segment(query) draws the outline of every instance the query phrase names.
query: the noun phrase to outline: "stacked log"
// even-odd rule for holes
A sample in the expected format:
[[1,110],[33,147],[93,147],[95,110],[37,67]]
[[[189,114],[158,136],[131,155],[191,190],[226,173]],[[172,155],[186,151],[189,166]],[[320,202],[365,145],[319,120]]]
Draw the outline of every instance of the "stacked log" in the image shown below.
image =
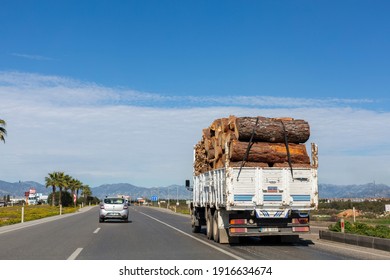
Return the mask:
[[303,120],[288,118],[244,117],[229,116],[228,118],[215,119],[208,128],[203,129],[202,138],[195,146],[195,156],[194,169],[196,175],[215,169],[226,167],[289,167],[290,163],[294,167],[306,167],[310,166],[310,159],[307,153],[305,143],[309,139],[310,133],[310,128],[308,123]]
[[[308,123],[303,120],[295,120],[291,118],[271,118],[259,117],[258,124],[255,129],[253,141],[261,142],[284,143],[285,139],[285,135],[284,130],[290,143],[305,143],[309,139],[310,131]],[[247,117],[239,118],[232,116],[231,119],[232,125],[236,138],[240,141],[249,141],[256,123],[256,118]]]
[[[287,155],[287,146],[283,143],[256,142],[251,145],[251,146],[246,160],[250,162],[280,163],[288,162]],[[310,163],[310,161],[306,151],[305,145],[289,143],[290,161],[296,163]],[[244,159],[246,154],[247,148],[249,143],[245,142],[241,142],[237,140],[231,142],[229,151],[230,155],[230,161],[239,161]]]

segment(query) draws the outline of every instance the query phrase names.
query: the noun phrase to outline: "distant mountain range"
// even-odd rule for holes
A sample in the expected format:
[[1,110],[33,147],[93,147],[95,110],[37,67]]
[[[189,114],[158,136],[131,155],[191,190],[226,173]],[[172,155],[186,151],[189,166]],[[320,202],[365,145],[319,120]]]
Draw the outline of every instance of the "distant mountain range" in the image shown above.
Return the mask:
[[139,187],[126,183],[119,183],[117,184],[108,184],[102,185],[98,187],[92,188],[93,195],[99,198],[103,198],[107,195],[130,195],[132,199],[137,198],[151,198],[152,196],[156,196],[162,199],[190,199],[192,196],[192,192],[188,191],[184,186],[175,185],[171,185],[166,187],[153,187],[149,188],[143,187]]
[[319,184],[319,197],[322,198],[390,198],[390,186],[383,184],[368,183],[363,185],[341,185],[323,184]]
[[51,188],[47,188],[43,185],[39,183],[32,181],[27,181],[12,183],[7,182],[3,181],[0,180],[0,199],[2,199],[4,195],[9,195],[12,197],[23,197],[25,192],[29,191],[30,188],[35,188],[37,192],[37,193],[41,193],[46,194],[50,193],[52,189]]
[[[192,197],[192,193],[183,186],[176,185],[172,185],[165,187],[153,187],[149,188],[143,187],[139,187],[126,183],[118,183],[116,184],[107,184],[92,188],[92,196],[103,198],[106,196],[115,195],[129,195],[133,198],[143,197],[144,198],[150,198],[153,196],[157,196],[163,199],[189,199]],[[37,193],[48,194],[52,192],[52,187],[47,188],[43,185],[37,182],[27,181],[11,183],[0,180],[0,199],[2,199],[4,195],[9,195],[12,197],[23,197],[25,192],[29,191],[31,187],[35,188]]]
[[[107,184],[92,188],[92,195],[101,198],[105,197],[107,195],[129,195],[133,198],[143,197],[144,198],[150,198],[153,196],[157,196],[161,199],[189,199],[192,197],[192,193],[183,186],[177,185],[173,185],[165,187],[154,187],[150,188],[142,187],[138,187],[128,183],[118,183],[116,184]],[[390,198],[390,186],[382,184],[367,183],[369,184],[357,185],[343,185],[319,184],[319,198],[377,198],[379,197]],[[0,200],[5,195],[9,195],[12,197],[23,197],[25,192],[34,187],[38,193],[48,194],[52,191],[51,187],[47,188],[43,185],[37,182],[29,181],[11,183],[0,180]]]

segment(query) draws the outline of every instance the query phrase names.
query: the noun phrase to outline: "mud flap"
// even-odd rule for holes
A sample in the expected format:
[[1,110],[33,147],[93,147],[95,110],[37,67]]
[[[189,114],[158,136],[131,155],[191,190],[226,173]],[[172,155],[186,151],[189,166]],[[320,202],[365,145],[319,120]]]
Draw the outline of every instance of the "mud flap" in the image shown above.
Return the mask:
[[233,237],[228,235],[228,230],[226,229],[219,229],[219,243],[224,244],[236,244],[240,242],[240,241],[239,237],[235,236]]

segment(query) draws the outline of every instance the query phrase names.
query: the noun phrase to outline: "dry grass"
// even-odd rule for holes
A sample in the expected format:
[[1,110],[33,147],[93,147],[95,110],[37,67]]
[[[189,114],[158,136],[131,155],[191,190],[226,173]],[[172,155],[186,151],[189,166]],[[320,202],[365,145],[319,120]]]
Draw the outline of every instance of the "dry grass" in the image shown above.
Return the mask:
[[[60,214],[60,208],[47,205],[31,205],[29,206],[24,206],[24,221],[29,221],[43,218],[58,215]],[[21,222],[22,214],[22,206],[18,205],[17,206],[7,207],[0,207],[0,226],[15,224]],[[62,207],[62,213],[64,214],[76,212],[78,208],[74,207]]]

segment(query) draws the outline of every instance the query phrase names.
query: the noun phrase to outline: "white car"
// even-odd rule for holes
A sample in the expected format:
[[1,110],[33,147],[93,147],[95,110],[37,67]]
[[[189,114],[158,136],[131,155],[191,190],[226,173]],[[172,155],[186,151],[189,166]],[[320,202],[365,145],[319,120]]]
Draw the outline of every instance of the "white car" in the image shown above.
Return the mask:
[[121,220],[127,222],[128,220],[129,215],[129,211],[128,204],[124,198],[118,197],[106,197],[100,205],[99,216],[99,221],[100,223],[105,221],[106,220],[110,219],[117,220]]

